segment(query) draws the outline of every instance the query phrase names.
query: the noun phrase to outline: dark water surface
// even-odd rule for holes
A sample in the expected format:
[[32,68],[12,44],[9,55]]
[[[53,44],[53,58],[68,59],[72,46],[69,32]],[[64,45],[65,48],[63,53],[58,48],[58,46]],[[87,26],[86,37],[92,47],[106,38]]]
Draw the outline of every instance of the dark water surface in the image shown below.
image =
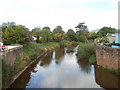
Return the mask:
[[24,72],[11,86],[11,88],[118,88],[119,86],[120,77],[113,74],[107,71],[102,69],[96,65],[91,65],[85,60],[78,60],[75,54],[77,49],[77,46],[76,48],[70,47],[66,48],[64,48],[56,50],[57,51],[52,52],[41,58]]

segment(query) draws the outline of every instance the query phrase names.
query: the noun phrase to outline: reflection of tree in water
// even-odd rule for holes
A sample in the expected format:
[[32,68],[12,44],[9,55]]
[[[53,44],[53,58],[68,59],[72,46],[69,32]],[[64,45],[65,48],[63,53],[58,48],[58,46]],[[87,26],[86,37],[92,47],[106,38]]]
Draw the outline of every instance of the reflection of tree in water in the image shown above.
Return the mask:
[[[98,67],[96,64],[94,67],[95,71],[95,80],[97,84],[104,88],[116,88],[120,88],[120,76],[118,76],[109,71],[106,70],[101,68],[102,67]],[[113,89],[111,89],[111,90],[112,90]],[[115,89],[115,90],[116,90],[117,89]]]
[[29,67],[27,68],[25,72],[21,74],[9,88],[25,88],[26,87],[28,83],[31,78],[31,72],[35,72],[34,73],[38,71],[35,70],[36,64],[35,62],[34,64],[33,64]]
[[73,45],[66,47],[67,48],[66,52],[69,53],[74,52],[75,46],[71,46]]
[[88,61],[89,60],[80,60],[80,58],[77,62],[82,71],[86,73],[90,73],[91,69],[91,67]]
[[52,57],[53,53],[51,53],[47,54],[42,60],[41,59],[40,66],[44,66],[45,67],[49,66],[49,65],[52,61]]
[[64,56],[65,52],[64,48],[61,48],[55,51],[55,56],[56,64],[60,64],[62,59],[60,59]]

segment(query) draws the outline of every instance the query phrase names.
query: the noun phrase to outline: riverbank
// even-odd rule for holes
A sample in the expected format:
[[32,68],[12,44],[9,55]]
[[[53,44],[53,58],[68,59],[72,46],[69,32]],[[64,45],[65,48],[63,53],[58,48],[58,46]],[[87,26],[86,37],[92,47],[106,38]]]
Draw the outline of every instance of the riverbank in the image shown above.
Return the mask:
[[[54,42],[49,42],[47,43],[30,43],[24,46],[23,49],[23,57],[19,57],[19,55],[16,59],[16,61],[14,65],[13,66],[7,65],[5,65],[4,61],[3,64],[3,77],[2,81],[3,83],[3,87],[5,88],[9,87],[11,83],[12,83],[26,70],[32,63],[36,61],[36,59],[47,53],[51,52],[51,51],[61,47],[60,43]],[[64,41],[64,42],[61,43],[64,45],[64,46],[76,44],[75,42]]]

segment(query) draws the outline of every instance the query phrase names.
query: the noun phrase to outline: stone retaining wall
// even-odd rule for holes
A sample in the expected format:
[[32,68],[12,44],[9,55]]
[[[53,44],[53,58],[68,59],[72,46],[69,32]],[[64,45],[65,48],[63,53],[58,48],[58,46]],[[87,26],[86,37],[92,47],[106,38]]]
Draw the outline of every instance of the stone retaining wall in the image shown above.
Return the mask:
[[14,65],[15,61],[17,57],[18,56],[23,57],[23,46],[20,46],[18,47],[6,50],[3,52],[1,52],[1,55],[2,59],[6,65],[7,64]]
[[119,69],[120,67],[120,49],[116,48],[113,48],[98,44],[95,40],[95,49],[96,53],[97,65],[101,66],[105,68],[112,69]]

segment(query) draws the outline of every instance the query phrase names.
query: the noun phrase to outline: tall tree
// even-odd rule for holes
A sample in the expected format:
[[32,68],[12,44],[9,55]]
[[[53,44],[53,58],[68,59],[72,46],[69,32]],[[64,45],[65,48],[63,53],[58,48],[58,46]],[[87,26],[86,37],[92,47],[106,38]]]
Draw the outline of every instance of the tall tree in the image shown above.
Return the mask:
[[32,35],[36,37],[39,36],[40,32],[41,32],[41,28],[35,27],[37,28],[32,29]]
[[81,23],[80,23],[75,27],[76,29],[77,40],[83,42],[88,42],[88,39],[89,33],[88,29],[86,25],[83,25],[86,23],[83,22]]
[[32,30],[32,36],[33,36],[37,38],[36,42],[40,42],[39,41],[41,30],[42,29],[37,27],[33,29]]
[[42,42],[48,42],[52,40],[52,35],[51,31],[49,27],[45,27],[41,29],[43,30],[41,31],[39,40]]
[[79,34],[81,32],[88,32],[88,29],[86,25],[83,25],[86,23],[82,22],[84,23],[80,23],[75,27],[78,32],[79,30]]
[[10,23],[6,23],[2,24],[2,30],[3,28],[2,32],[3,30],[2,34],[3,32],[2,37],[5,45],[6,44],[23,44],[29,42],[30,42],[31,38],[31,36],[29,32],[29,29],[22,25],[17,25],[13,22],[8,22]]
[[71,29],[69,29],[66,34],[67,38],[67,40],[74,41],[76,41],[76,36],[75,32]]
[[116,33],[118,31],[114,28],[108,27],[104,27],[100,29],[97,33],[97,37],[104,37],[108,34],[106,33]]
[[53,39],[58,42],[59,42],[64,39],[64,35],[66,35],[64,33],[66,32],[63,31],[61,26],[57,26],[53,31]]
[[57,26],[53,31],[53,33],[65,33],[62,29],[62,27],[61,26]]

